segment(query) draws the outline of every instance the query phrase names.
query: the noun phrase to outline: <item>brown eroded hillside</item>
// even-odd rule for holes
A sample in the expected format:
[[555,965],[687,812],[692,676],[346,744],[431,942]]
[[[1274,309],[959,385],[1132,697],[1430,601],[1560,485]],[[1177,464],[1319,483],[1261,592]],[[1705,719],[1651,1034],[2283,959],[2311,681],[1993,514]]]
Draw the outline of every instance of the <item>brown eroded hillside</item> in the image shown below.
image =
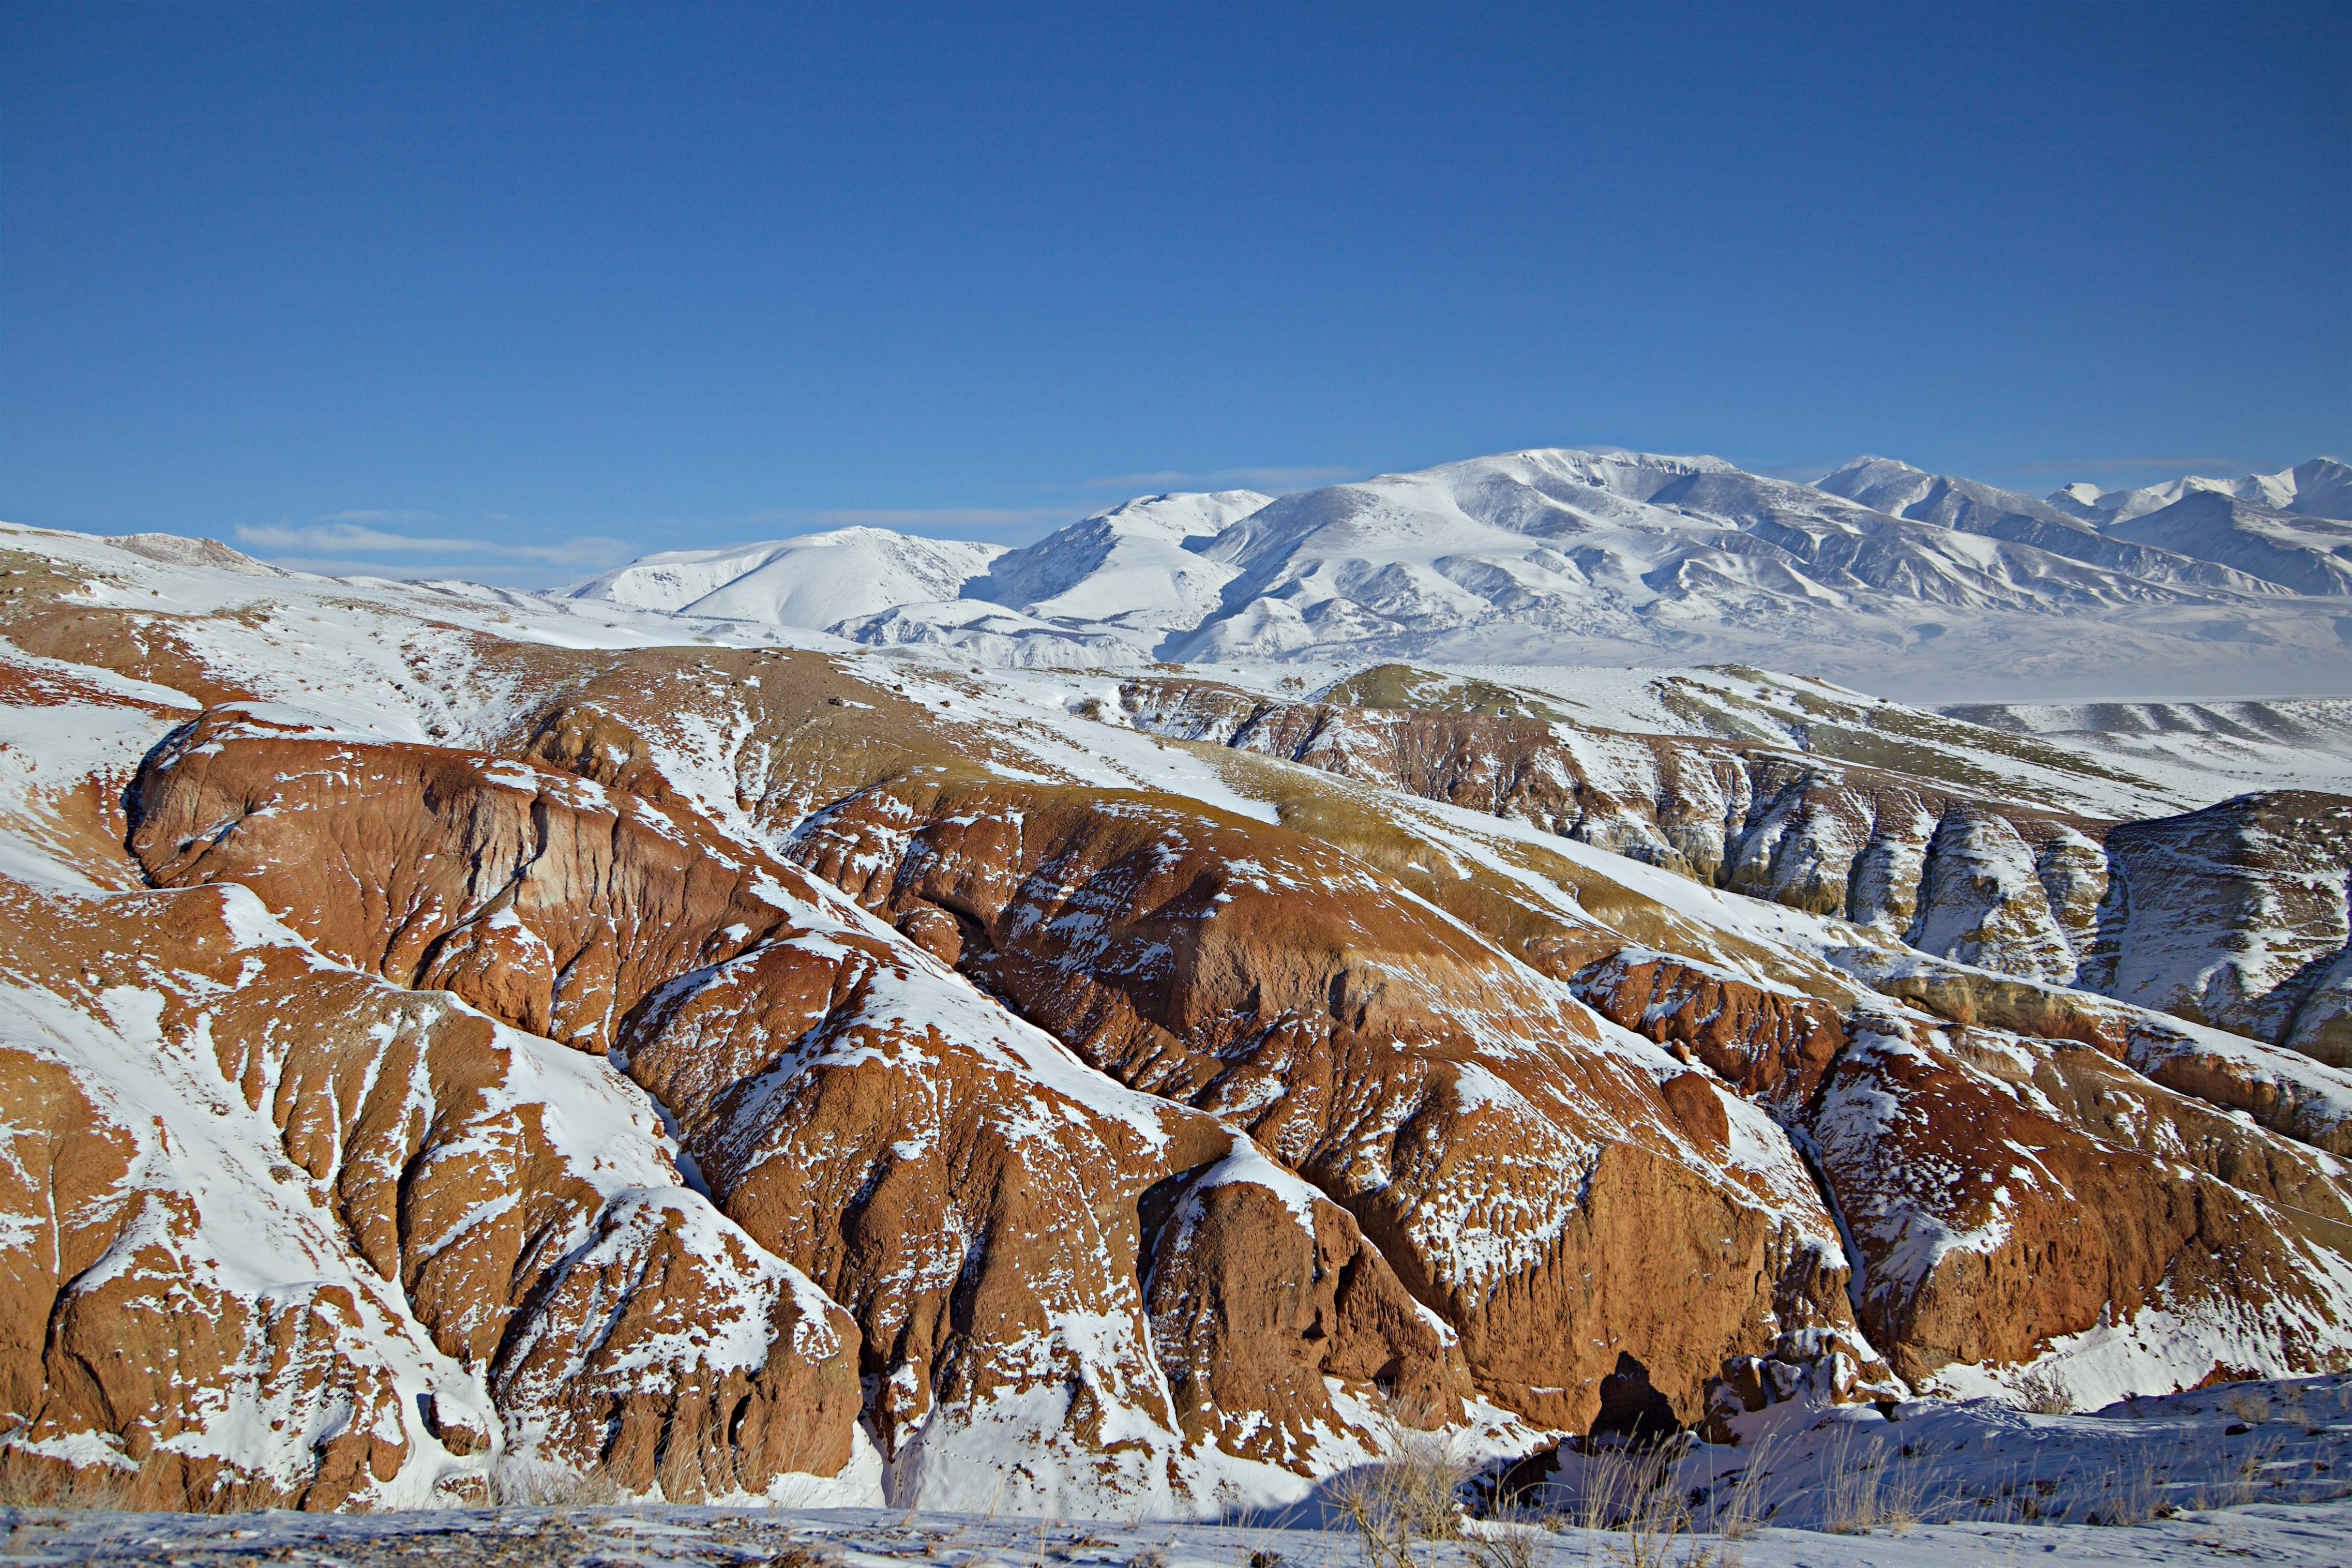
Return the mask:
[[[1678,1422],[1706,1429],[1766,1399],[1853,1401],[1998,1387],[2030,1364],[2063,1363],[2084,1392],[2336,1366],[2352,1349],[2352,1080],[2331,1068],[2330,800],[2280,795],[2167,823],[2118,821],[1945,758],[1844,760],[1756,737],[1612,731],[1502,697],[1367,677],[1350,695],[1417,707],[1284,700],[1181,675],[1016,674],[839,647],[656,647],[442,595],[278,578],[19,532],[40,584],[0,610],[0,767],[11,941],[0,964],[10,1316],[0,1329],[7,1468],[126,1467],[154,1501],[355,1506],[481,1495],[520,1467],[560,1466],[676,1499],[822,1494],[910,1504],[1193,1511],[1289,1496],[1372,1453],[1385,1421],[1451,1426],[1498,1455],[1605,1420],[1602,1381],[1628,1365]],[[2148,980],[2187,952],[2236,966],[2186,1001]],[[2201,944],[2185,910],[2224,912]]]

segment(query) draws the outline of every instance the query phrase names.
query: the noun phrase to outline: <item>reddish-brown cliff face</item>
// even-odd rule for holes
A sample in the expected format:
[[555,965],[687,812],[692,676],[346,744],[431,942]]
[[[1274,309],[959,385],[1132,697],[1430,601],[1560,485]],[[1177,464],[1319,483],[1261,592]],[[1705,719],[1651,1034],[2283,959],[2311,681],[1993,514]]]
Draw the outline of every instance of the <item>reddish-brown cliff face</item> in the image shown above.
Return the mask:
[[143,1501],[205,1506],[257,1498],[319,1509],[431,1491],[436,1478],[478,1488],[491,1449],[514,1449],[681,1496],[757,1492],[785,1472],[835,1472],[849,1459],[857,1405],[854,1330],[814,1288],[679,1186],[651,1114],[609,1068],[508,1030],[439,996],[407,994],[320,958],[236,888],[84,898],[0,879],[6,984],[42,1028],[6,1046],[8,1212],[37,1234],[0,1261],[10,1271],[0,1331],[0,1396],[22,1424],[16,1452],[27,1462],[111,1452],[137,1465]]
[[1825,1179],[1862,1256],[1864,1322],[1903,1375],[1918,1382],[1947,1363],[2029,1360],[2039,1345],[2152,1310],[2203,1325],[2216,1342],[2284,1341],[2287,1354],[2319,1363],[2342,1331],[2341,1306],[2328,1282],[2352,1213],[2332,1161],[2155,1085],[2092,1047],[1886,1015],[1860,1017],[1808,1121]]
[[1847,1321],[1833,1227],[1785,1140],[1728,1137],[1727,1117],[1758,1115],[1701,1077],[1666,1093],[1676,1065],[1601,1026],[1565,986],[1510,959],[1476,933],[1321,843],[1284,829],[1160,797],[1007,784],[910,782],[870,789],[811,821],[795,855],[901,929],[927,932],[963,972],[1122,1082],[1222,1116],[1352,1214],[1415,1294],[1458,1331],[1471,1372],[1493,1399],[1549,1422],[1589,1420],[1601,1380],[1629,1348],[1692,1416],[1721,1358],[1763,1348],[1781,1329]]
[[[1685,741],[1539,724],[1507,692],[1485,714],[1412,710],[1377,670],[1317,705],[1246,701],[1199,682],[1132,684],[1123,726],[1109,680],[1004,679],[888,657],[709,647],[581,652],[393,612],[333,675],[310,657],[338,606],[286,584],[226,615],[167,614],[113,566],[0,605],[0,626],[72,663],[0,656],[0,865],[11,869],[0,977],[0,1468],[133,1460],[149,1500],[355,1506],[465,1497],[526,1452],[677,1498],[756,1495],[786,1476],[841,1476],[906,1503],[1199,1511],[1237,1478],[1324,1474],[1363,1457],[1381,1417],[1555,1424],[1717,1417],[1769,1397],[1861,1398],[1895,1365],[1920,1382],[2121,1344],[2164,1376],[2328,1364],[2352,1350],[2352,1218],[2332,1156],[2352,1152],[2352,1079],[2270,1046],[2072,988],[2093,936],[2145,969],[2147,910],[2196,912],[2215,886],[2246,933],[2288,909],[2294,973],[2236,981],[2279,1016],[2223,1020],[2274,1037],[2328,1019],[2327,805],[2242,804],[2140,832],[2003,802],[1981,772],[1914,770],[1886,738],[1829,722]],[[2166,870],[2191,839],[2221,883]]]
[[1811,1097],[1843,1043],[1843,1027],[1835,1007],[1801,993],[1764,986],[1709,964],[1628,946],[1572,973],[1569,978],[1578,995],[1605,1016],[1661,1044],[1682,1058],[1698,1060],[1724,1082],[1789,1114],[1796,1114]]
[[[668,1110],[719,1207],[763,1247],[806,1272],[855,1317],[868,1419],[887,1458],[941,1447],[1003,1405],[1079,1389],[1043,1435],[1064,1467],[1095,1468],[1129,1489],[1180,1495],[1192,1483],[1147,1329],[1139,1205],[1145,1190],[1228,1152],[1233,1135],[1208,1115],[1115,1086],[786,866],[718,837],[700,818],[564,774],[446,749],[369,745],[280,732],[226,712],[191,727],[142,772],[131,843],[161,884],[228,880],[248,889],[321,949],[407,984],[449,988],[489,1014],[613,1051]],[[1397,1304],[1407,1300],[1379,1253],[1359,1244],[1348,1251],[1353,1333],[1321,1368],[1338,1377],[1451,1390],[1441,1337]],[[1228,1375],[1224,1418],[1296,1435],[1263,1456],[1291,1464],[1348,1428],[1317,1372],[1256,1384]],[[1339,1212],[1255,1230],[1268,1247],[1342,1247],[1353,1233]],[[582,1274],[562,1308],[582,1314],[639,1300],[607,1271]],[[1150,1287],[1173,1300],[1196,1292],[1186,1270],[1214,1252],[1181,1247],[1150,1264]],[[1167,1436],[1125,1456],[1105,1450],[1104,1429],[1133,1426],[1137,1416]]]
[[[1331,880],[1328,870],[1285,871],[1282,916],[1298,910],[1299,932],[1275,931],[1230,906],[1249,892],[1210,876],[1195,893],[1187,880],[1244,854],[1258,870],[1282,862],[1262,824],[1240,824],[1247,847],[1205,835],[1206,849],[1189,859],[1181,841],[1215,816],[1181,808],[1182,832],[1162,833],[1147,823],[1166,802],[1104,803],[1100,790],[918,782],[920,776],[865,792],[809,825],[795,853],[892,919],[900,931],[959,965],[1116,1073],[1164,1093],[1214,1096],[1250,1083],[1249,1031],[1234,1027],[1235,992],[1207,987],[1198,1018],[1171,1011],[1170,994],[1197,975],[1241,975],[1245,993],[1265,965],[1286,1038],[1304,1038],[1303,1060],[1332,1049],[1298,1018],[1327,1018],[1339,953],[1381,952],[1386,909],[1349,883],[1339,936],[1324,936],[1311,888]],[[1820,985],[1820,964],[1767,962],[1775,982],[1723,967],[1720,952],[1744,949],[1740,939],[1642,918],[1651,940],[1696,940],[1714,958],[1634,947],[1584,914],[1536,918],[1479,880],[1410,875],[1414,898],[1433,900],[1559,979],[1607,1017],[1706,1070],[1667,1080],[1655,1093],[1678,1133],[1702,1148],[1727,1133],[1709,1113],[1735,1084],[1804,1138],[1842,1044],[1852,988]],[[2086,1039],[2127,1067],[2252,1112],[2289,1136],[2326,1144],[2340,1140],[2347,1108],[2276,1068],[2189,1036],[2158,1017],[2045,983],[1919,960],[1913,970],[1964,977],[1980,1003],[1999,990],[2025,1035]],[[1985,1297],[1979,1307],[2046,1324],[2074,1323],[2084,1291],[2064,1277],[1954,1286],[1949,1269],[1936,1289]],[[2168,1302],[2195,1313],[2224,1306],[2268,1265],[2250,1254],[2246,1268],[2182,1269],[2166,1286]],[[2118,1186],[2116,1202],[2144,1209],[2183,1201],[2168,1169],[2144,1163]],[[1464,1342],[1490,1394],[1513,1402],[1517,1383],[1482,1355],[1476,1323],[1465,1324]],[[1449,861],[1409,837],[1376,858],[1396,876]],[[1899,963],[1859,964],[1853,974],[1909,997],[1918,976]],[[1284,819],[1313,824],[1326,843],[1371,844],[1352,824],[1337,834],[1285,795]],[[1369,1215],[1367,1221],[1412,1281],[1425,1266]],[[1595,1241],[1620,1271],[1645,1241],[1630,1236]],[[2268,1145],[2223,1127],[2208,1134],[2271,1160]],[[2213,1243],[2215,1258],[2260,1251],[2250,1233]],[[1280,944],[1295,940],[1322,965],[1297,973]],[[1916,1346],[1906,1365],[1941,1364],[1944,1347]],[[1939,1131],[1928,1126],[1917,1154],[1933,1163]],[[1928,1287],[1923,1277],[1893,1288],[1905,1301]],[[1107,803],[1109,823],[1068,824]],[[1953,1002],[1948,982],[1929,1003],[1931,1013]],[[2132,1092],[2161,1092],[2125,1074]],[[2040,889],[2054,909],[2071,895]]]

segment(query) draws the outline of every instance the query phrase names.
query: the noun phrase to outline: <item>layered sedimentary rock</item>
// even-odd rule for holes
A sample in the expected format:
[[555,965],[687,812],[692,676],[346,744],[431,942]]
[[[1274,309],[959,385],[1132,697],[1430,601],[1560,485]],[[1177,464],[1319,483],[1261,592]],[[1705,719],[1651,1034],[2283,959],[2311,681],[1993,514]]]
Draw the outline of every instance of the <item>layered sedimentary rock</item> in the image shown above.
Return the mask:
[[1718,1083],[1616,1042],[1579,1005],[1574,994],[1315,839],[1171,800],[1032,785],[908,784],[866,791],[811,821],[796,854],[902,930],[932,930],[963,972],[1120,1081],[1224,1118],[1354,1215],[1416,1296],[1454,1327],[1474,1377],[1496,1401],[1551,1422],[1581,1423],[1621,1349],[1633,1345],[1691,1416],[1720,1357],[1758,1348],[1784,1329],[1844,1321],[1843,1279],[1826,1215],[1785,1138]]
[[649,1108],[604,1065],[519,1034],[438,995],[407,994],[320,957],[238,887],[84,898],[1,880],[11,1002],[0,1079],[9,1096],[5,1202],[32,1244],[8,1249],[0,1390],[17,1424],[9,1462],[137,1466],[137,1496],[152,1506],[271,1500],[314,1508],[435,1496],[437,1482],[478,1488],[493,1450],[606,1470],[625,1485],[690,1496],[758,1492],[786,1472],[834,1473],[850,1459],[858,1402],[852,1325],[808,1280],[684,1189]]
[[[1090,1471],[1115,1492],[1183,1498],[1197,1482],[1146,1328],[1139,1205],[1146,1189],[1230,1153],[1231,1134],[1207,1115],[1116,1087],[964,985],[918,950],[861,923],[792,868],[717,837],[700,819],[559,773],[446,749],[362,745],[278,731],[231,710],[191,725],[142,773],[131,843],[158,883],[237,882],[325,950],[403,984],[447,987],[490,1014],[614,1053],[669,1112],[718,1207],[765,1248],[813,1278],[856,1319],[868,1423],[911,1500],[928,1470],[950,1482],[961,1447],[1041,1440],[1053,1468]],[[1226,1379],[1223,1419],[1270,1432],[1247,1457],[1299,1464],[1346,1433],[1322,1373],[1451,1393],[1443,1341],[1413,1314],[1379,1253],[1358,1245],[1342,1258],[1361,1279],[1349,1301],[1359,1325],[1337,1363],[1254,1388]],[[1337,1211],[1258,1230],[1270,1245],[1341,1246],[1353,1227]],[[1181,1297],[1199,1248],[1177,1247],[1149,1264],[1150,1289]],[[1105,1433],[1160,1433],[1118,1449]],[[1009,1408],[1017,1436],[989,1435]]]
[[[1155,678],[1121,686],[1124,716],[1138,728],[1265,754],[1539,826],[1741,893],[1885,930],[1920,951],[2012,975],[2085,987],[2274,1042],[2339,1065],[2352,1061],[2352,978],[2345,867],[2352,864],[2352,801],[2302,791],[2245,796],[2194,814],[2112,826],[1855,763],[1850,743],[1816,755],[1708,737],[1618,734],[1567,726],[1516,711],[1446,711],[1266,701],[1201,681]],[[1329,695],[1394,696],[1394,683],[1357,679]]]
[[[1162,681],[993,677],[879,656],[718,647],[583,649],[510,639],[453,591],[335,644],[341,586],[286,578],[229,614],[153,608],[214,566],[129,553],[0,597],[0,627],[61,658],[0,651],[1,911],[0,1113],[0,1465],[121,1468],[152,1501],[366,1506],[463,1498],[530,1458],[676,1498],[754,1497],[829,1478],[840,1500],[1187,1513],[1288,1497],[1377,1450],[1387,1422],[1460,1424],[1525,1453],[1555,1429],[1710,1422],[1778,1399],[1842,1400],[1987,1377],[2046,1353],[2132,1358],[2151,1388],[2229,1369],[2307,1370],[2352,1354],[2352,1215],[2334,1157],[2352,1153],[2352,1077],[2265,1041],[2324,1035],[2343,942],[2337,802],[2268,796],[2171,822],[2117,826],[2009,798],[1998,772],[1905,752],[1906,716],[1800,690],[1770,725],[1662,677],[1690,734],[1612,733],[1500,687],[1373,670],[1310,705]],[[2241,935],[2175,1017],[2151,1011],[2152,936],[2204,919]]]
[[2315,1364],[2326,1360],[2344,1335],[2344,1255],[2352,1213],[2332,1163],[2287,1140],[2252,1131],[2210,1107],[2161,1089],[2095,1048],[1977,1027],[1929,1026],[1891,1014],[1857,1021],[1810,1121],[1824,1177],[1861,1253],[1863,1321],[1906,1378],[1929,1382],[1943,1364],[2024,1361],[2051,1341],[2150,1312],[2193,1324],[2215,1345],[2270,1344]]
[[[1958,945],[1998,968],[2049,973],[2072,949],[2068,934],[2089,924],[2077,863],[2099,824],[1979,795],[1829,755],[1708,737],[1622,734],[1506,714],[1267,702],[1202,682],[1168,679],[1126,682],[1120,699],[1129,721],[1155,733],[1213,742],[1538,826],[1725,888],[1816,913],[1887,926],[1939,952]],[[2062,913],[2042,885],[2045,855]],[[1965,917],[1992,911],[1993,924]]]
[[2242,795],[2192,814],[2121,825],[2108,834],[2109,880],[2096,912],[2096,933],[2083,964],[2082,983],[2091,989],[2280,1043],[2340,1067],[2352,1064],[2352,926],[2347,921],[2347,880],[2352,879],[2352,800],[2300,791]]

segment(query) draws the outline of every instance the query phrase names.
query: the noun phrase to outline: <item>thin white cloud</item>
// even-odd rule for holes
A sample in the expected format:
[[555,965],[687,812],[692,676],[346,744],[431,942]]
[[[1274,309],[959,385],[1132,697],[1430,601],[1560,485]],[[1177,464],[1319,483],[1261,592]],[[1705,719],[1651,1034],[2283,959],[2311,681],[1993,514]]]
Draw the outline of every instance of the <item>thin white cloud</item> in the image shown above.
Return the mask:
[[599,536],[580,536],[548,544],[513,544],[458,537],[435,537],[393,533],[353,521],[330,520],[315,524],[236,525],[236,542],[254,550],[300,553],[307,557],[378,553],[479,556],[578,566],[607,566],[632,558],[636,549],[625,541]]

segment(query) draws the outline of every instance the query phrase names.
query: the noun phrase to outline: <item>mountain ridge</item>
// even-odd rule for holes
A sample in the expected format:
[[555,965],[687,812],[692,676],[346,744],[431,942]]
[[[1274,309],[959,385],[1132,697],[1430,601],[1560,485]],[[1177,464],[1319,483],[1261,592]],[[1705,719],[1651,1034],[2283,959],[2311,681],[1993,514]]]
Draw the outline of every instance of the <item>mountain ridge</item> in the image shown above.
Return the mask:
[[[827,533],[712,552],[669,552],[559,592],[681,616],[762,620],[827,631],[865,646],[929,645],[989,664],[1137,667],[1160,660],[1360,662],[1398,658],[1507,664],[1744,662],[1809,667],[1846,680],[1874,670],[1957,699],[2049,697],[2053,672],[2071,668],[2086,683],[2177,672],[2180,679],[2137,695],[2240,695],[2251,683],[2228,669],[2284,671],[2299,691],[2341,688],[2352,643],[2352,530],[2326,513],[2352,508],[2352,468],[2323,458],[2270,475],[2047,500],[1864,456],[1808,484],[1748,473],[1719,458],[1605,448],[1530,448],[1267,498],[1250,491],[1171,492],[1118,502],[1020,550],[918,539],[877,530]],[[764,584],[793,575],[789,600]]]

